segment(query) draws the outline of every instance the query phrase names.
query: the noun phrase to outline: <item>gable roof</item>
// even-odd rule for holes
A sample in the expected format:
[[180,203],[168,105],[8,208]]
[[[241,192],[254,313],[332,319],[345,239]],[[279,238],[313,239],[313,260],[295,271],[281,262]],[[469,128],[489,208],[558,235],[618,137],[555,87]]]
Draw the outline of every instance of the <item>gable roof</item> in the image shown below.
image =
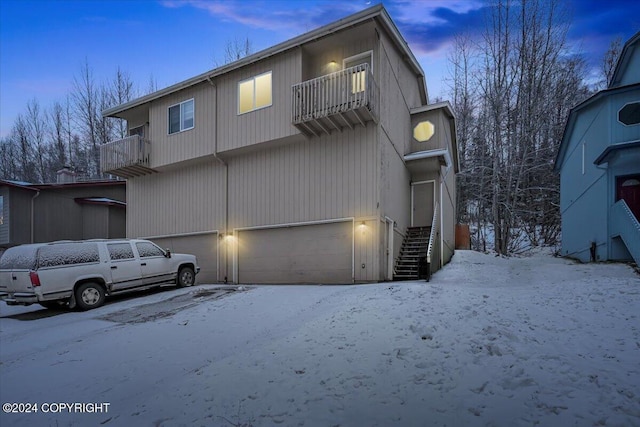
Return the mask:
[[608,87],[611,88],[619,86],[622,78],[623,77],[635,50],[640,48],[638,44],[640,41],[640,30],[635,35],[630,38],[624,45],[619,57],[612,77]]
[[578,116],[581,110],[604,99],[608,96],[617,93],[623,92],[629,90],[640,89],[640,83],[635,84],[611,88],[599,91],[571,109],[566,123],[562,138],[554,164],[554,171],[559,172],[569,145],[569,139],[573,131]]
[[369,20],[377,20],[388,33],[396,46],[401,52],[418,78],[421,89],[421,96],[426,104],[428,97],[424,72],[383,5],[380,4],[351,15],[261,51],[165,88],[123,104],[104,110],[101,114],[106,117],[118,117],[123,112],[178,91],[195,85],[240,68],[302,45],[322,38],[344,29],[348,28]]

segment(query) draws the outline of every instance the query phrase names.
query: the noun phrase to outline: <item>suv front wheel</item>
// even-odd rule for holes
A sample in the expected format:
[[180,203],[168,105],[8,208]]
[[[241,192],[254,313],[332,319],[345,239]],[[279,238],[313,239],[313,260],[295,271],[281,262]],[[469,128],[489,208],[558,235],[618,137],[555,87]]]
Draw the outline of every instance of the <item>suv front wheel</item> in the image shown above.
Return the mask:
[[195,274],[193,269],[189,267],[183,267],[178,271],[177,282],[178,287],[186,287],[194,285],[195,281]]
[[87,310],[99,307],[105,302],[105,292],[102,286],[96,283],[90,282],[82,284],[76,288],[75,294],[76,304],[80,310]]

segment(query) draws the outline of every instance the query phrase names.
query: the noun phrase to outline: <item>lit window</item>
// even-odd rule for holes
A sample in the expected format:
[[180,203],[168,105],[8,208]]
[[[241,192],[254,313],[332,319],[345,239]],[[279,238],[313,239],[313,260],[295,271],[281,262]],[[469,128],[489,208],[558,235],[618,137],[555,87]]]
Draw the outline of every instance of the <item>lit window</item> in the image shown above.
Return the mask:
[[272,73],[270,70],[269,72],[256,76],[238,83],[238,114],[242,114],[251,111],[267,107],[272,105]]
[[194,128],[194,100],[192,99],[169,107],[168,112],[168,118],[169,126],[168,133],[171,134]]
[[422,121],[415,126],[413,132],[414,139],[420,142],[424,142],[429,140],[434,134],[434,125],[429,121]]
[[366,71],[360,71],[352,74],[352,83],[351,87],[352,89],[352,93],[354,94],[365,91],[366,77]]

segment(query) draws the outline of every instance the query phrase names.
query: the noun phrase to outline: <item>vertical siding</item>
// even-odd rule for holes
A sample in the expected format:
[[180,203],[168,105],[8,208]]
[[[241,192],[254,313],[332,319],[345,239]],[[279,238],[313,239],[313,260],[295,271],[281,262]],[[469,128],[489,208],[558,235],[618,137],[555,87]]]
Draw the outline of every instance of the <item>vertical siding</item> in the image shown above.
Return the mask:
[[[219,108],[218,119],[219,125],[217,130],[218,142],[218,151],[223,152],[251,145],[299,134],[298,130],[291,124],[291,86],[301,81],[301,53],[299,49],[294,49],[226,74],[216,79],[218,90],[218,102]],[[272,105],[268,107],[238,115],[238,82],[269,71],[272,71]]]
[[82,205],[82,239],[105,238],[109,236],[109,206],[91,205]]
[[216,161],[212,160],[169,171],[128,180],[127,203],[127,237],[155,236],[215,230],[224,228],[225,208],[225,167]]
[[[26,243],[31,243],[31,202],[32,198],[36,193],[32,191],[23,190],[14,188],[9,190],[10,197],[10,207],[11,207],[9,228],[10,226],[10,243],[14,245]],[[37,231],[38,218],[36,215],[35,222]],[[43,211],[36,207],[36,214]],[[37,241],[37,233],[36,240]]]
[[[377,39],[375,31],[375,24],[372,22],[368,22],[355,27],[332,35],[317,42],[310,43],[305,47],[308,53],[305,57],[303,80],[308,80],[334,72],[343,69],[343,59],[350,57],[369,51],[373,51],[373,68],[374,78],[377,78]],[[335,61],[335,66],[330,66],[331,61]]]
[[3,221],[0,225],[0,244],[6,244],[10,242],[10,204],[9,191],[8,187],[4,186],[0,188],[0,197],[2,197],[3,202],[1,215],[2,213]]
[[[205,82],[172,94],[152,102],[149,113],[149,119],[150,123],[147,137],[151,142],[151,168],[159,168],[169,164],[192,159],[214,153],[215,147],[216,115],[216,88],[208,82]],[[194,98],[194,128],[169,135],[168,130],[168,108],[173,105]]]
[[234,213],[230,221],[233,228],[349,217],[359,217],[375,215],[377,211],[376,164],[376,142],[374,125],[306,140],[275,148],[245,154],[229,159],[230,175],[230,211]]

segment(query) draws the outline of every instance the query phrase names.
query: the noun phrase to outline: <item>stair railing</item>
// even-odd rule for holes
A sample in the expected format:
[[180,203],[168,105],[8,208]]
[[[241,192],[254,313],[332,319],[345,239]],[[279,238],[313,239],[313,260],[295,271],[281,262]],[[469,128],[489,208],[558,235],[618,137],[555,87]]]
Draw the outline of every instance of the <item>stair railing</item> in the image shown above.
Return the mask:
[[423,269],[427,271],[420,271],[420,276],[425,278],[429,281],[432,273],[438,269],[440,262],[440,251],[439,228],[440,219],[439,214],[439,205],[436,201],[431,227],[431,230],[425,259],[426,265]]
[[621,237],[629,252],[637,264],[640,265],[640,223],[624,200],[619,200],[611,207],[610,225],[611,237]]

